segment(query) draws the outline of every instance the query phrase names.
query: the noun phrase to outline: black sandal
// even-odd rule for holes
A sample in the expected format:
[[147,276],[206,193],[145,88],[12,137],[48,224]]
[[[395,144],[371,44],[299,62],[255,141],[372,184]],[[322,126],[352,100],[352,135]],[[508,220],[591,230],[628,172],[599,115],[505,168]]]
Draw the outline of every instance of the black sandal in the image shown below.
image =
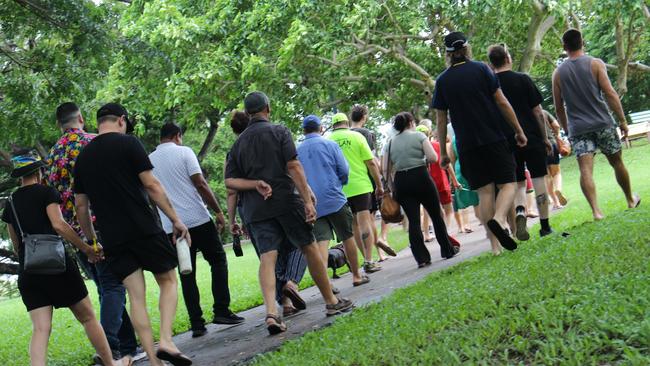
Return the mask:
[[353,283],[353,287],[356,287],[369,283],[370,281],[369,277],[364,275],[360,281],[354,282]]
[[501,227],[501,226],[496,220],[492,219],[486,223],[489,229],[495,236],[501,245],[506,249],[511,251],[517,249],[517,243],[513,240],[505,229]]
[[288,329],[287,328],[286,324],[281,320],[281,318],[273,314],[267,314],[265,320],[266,321],[270,319],[271,319],[276,323],[270,324],[267,323],[267,329],[270,335],[276,335],[284,332]]
[[187,366],[192,365],[192,360],[180,352],[176,353],[171,353],[167,351],[159,349],[156,353],[156,357],[161,360],[169,362],[175,366]]

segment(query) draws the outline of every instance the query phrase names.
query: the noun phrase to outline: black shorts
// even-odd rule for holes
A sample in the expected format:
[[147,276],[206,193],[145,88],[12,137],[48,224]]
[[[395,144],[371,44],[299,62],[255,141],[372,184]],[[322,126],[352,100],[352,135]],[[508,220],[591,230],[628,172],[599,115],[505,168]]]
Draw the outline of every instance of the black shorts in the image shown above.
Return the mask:
[[146,237],[122,243],[112,248],[105,248],[107,266],[120,282],[138,269],[146,270],[155,274],[164,273],[174,269],[178,264],[177,254],[175,249],[172,244],[168,239],[164,232]]
[[373,194],[369,193],[362,194],[348,198],[348,203],[351,209],[353,214],[364,211],[370,211],[372,204],[371,199]]
[[560,155],[558,146],[554,143],[552,143],[552,147],[553,151],[552,150],[552,155],[548,156],[547,157],[547,165],[559,165],[560,163]]
[[536,145],[521,148],[515,145],[513,147],[513,151],[515,158],[516,166],[516,181],[521,182],[526,180],[525,171],[527,168],[530,173],[531,178],[535,178],[544,177],[547,173],[547,155],[545,147]]
[[249,224],[249,233],[256,244],[258,251],[260,255],[273,250],[278,251],[284,243],[288,242],[296,248],[301,248],[315,242],[312,225],[308,224],[305,217],[304,210],[299,209],[295,209],[286,214],[280,215],[268,220],[254,222]]
[[516,163],[508,142],[504,140],[496,143],[490,144],[459,152],[459,160],[462,174],[468,181],[471,189],[475,190],[492,183],[499,184],[503,184],[515,182],[515,175]]
[[68,255],[66,255],[66,271],[60,274],[50,275],[20,273],[18,277],[18,288],[23,302],[28,312],[38,308],[46,306],[52,306],[56,308],[69,307],[84,299],[89,294],[79,271],[76,261]]
[[342,242],[354,236],[352,224],[353,218],[352,211],[347,203],[338,211],[319,218],[314,225],[314,233],[317,242],[334,240],[333,232],[336,233],[337,242]]

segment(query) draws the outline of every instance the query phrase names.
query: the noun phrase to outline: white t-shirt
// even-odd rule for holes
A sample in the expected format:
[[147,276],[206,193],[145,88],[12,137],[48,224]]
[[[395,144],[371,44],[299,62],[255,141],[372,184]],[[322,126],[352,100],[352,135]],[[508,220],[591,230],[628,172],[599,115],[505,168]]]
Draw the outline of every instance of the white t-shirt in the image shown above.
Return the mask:
[[[172,142],[159,144],[155,151],[148,155],[154,167],[153,173],[163,186],[173,206],[182,222],[189,228],[193,228],[209,222],[211,218],[206,206],[191,180],[191,176],[202,173],[197,157],[189,147],[179,146]],[[165,214],[159,208],[159,212],[165,232],[169,234],[173,231],[172,224]]]

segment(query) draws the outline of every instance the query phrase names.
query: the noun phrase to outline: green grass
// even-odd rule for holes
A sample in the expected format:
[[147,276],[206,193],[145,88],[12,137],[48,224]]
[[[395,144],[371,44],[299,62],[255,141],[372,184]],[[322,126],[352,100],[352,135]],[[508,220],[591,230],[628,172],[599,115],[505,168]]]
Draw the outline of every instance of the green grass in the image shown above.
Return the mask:
[[[49,365],[56,366],[88,365],[94,351],[87,340],[82,328],[76,321],[68,309],[60,309],[54,312],[53,330],[49,345]],[[29,365],[28,346],[31,335],[31,323],[22,301],[18,298],[0,302],[0,334],[2,334],[2,346],[0,350],[0,365]],[[236,257],[230,248],[226,248],[229,264],[229,279],[232,302],[231,309],[237,312],[263,304],[257,276],[259,262],[251,245],[244,245],[244,257]],[[210,287],[211,281],[208,263],[199,258],[197,268],[197,282],[202,295],[201,304],[206,320],[210,321],[212,317],[212,297]],[[147,303],[155,333],[159,328],[158,298],[158,291],[152,276],[147,273]],[[177,315],[174,324],[174,333],[180,333],[189,330],[189,320],[179,286],[179,298]],[[407,236],[400,229],[389,233],[389,241],[396,250],[400,250],[408,246]],[[85,281],[97,312],[99,308],[94,282]],[[308,271],[301,283],[301,289],[314,285]],[[347,272],[345,267],[339,274]]]
[[[571,198],[570,206],[551,220],[556,230],[566,230],[572,234],[568,239],[557,235],[528,242],[515,252],[496,257],[485,255],[431,275],[415,284],[399,290],[379,303],[363,307],[340,319],[332,326],[287,343],[278,351],[260,356],[254,365],[278,365],[303,364],[307,354],[311,365],[414,365],[495,364],[650,365],[650,240],[648,236],[650,209],[647,202],[637,210],[626,210],[625,201],[604,158],[598,155],[595,174],[601,205],[608,219],[592,223],[590,211],[579,190],[577,165],[573,157],[563,161],[566,195]],[[634,190],[650,199],[650,145],[625,150],[625,160],[631,172]]]

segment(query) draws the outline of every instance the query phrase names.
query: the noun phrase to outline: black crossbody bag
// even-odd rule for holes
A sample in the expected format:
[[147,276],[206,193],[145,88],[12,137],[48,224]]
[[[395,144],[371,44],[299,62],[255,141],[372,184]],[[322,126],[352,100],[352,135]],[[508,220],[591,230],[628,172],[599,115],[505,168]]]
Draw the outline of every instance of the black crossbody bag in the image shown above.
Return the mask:
[[13,194],[9,199],[15,221],[18,227],[24,248],[24,255],[23,272],[30,274],[43,274],[47,275],[54,274],[59,274],[66,271],[66,256],[64,244],[62,239],[59,235],[45,234],[26,234],[22,229],[18,215],[13,202]]

